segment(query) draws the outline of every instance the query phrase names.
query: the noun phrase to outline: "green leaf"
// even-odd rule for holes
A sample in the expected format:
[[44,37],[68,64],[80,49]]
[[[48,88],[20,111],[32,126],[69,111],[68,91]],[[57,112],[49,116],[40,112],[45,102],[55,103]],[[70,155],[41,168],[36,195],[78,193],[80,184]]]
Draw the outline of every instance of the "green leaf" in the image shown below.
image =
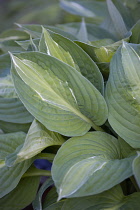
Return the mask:
[[10,71],[11,63],[9,54],[4,54],[0,56],[0,77],[4,77],[10,74]]
[[15,164],[31,158],[38,154],[44,149],[47,147],[54,145],[61,145],[64,141],[63,137],[60,134],[50,131],[47,129],[40,123],[36,120],[34,120],[30,128],[23,144],[19,147],[18,147],[16,151],[8,156],[6,160],[6,164],[7,166],[11,166]]
[[134,159],[132,167],[133,167],[133,173],[139,187],[140,189],[140,153],[138,150],[137,155],[138,156]]
[[[126,1],[128,0],[123,0],[126,2],[124,2],[121,0],[117,0],[113,1],[114,4],[117,9],[122,17],[125,24],[128,30],[132,27],[135,23],[131,10],[127,7],[127,3]],[[135,3],[134,1],[136,0],[133,0],[133,6]]]
[[39,169],[34,166],[35,165],[30,165],[32,166],[26,171],[22,177],[23,178],[27,177],[40,176],[48,176],[46,177],[51,176],[51,171],[49,170]]
[[15,86],[20,98],[32,115],[49,129],[60,133],[68,136],[83,135],[89,130],[91,126],[98,130],[102,124],[106,121],[108,113],[107,108],[105,101],[103,97],[100,93],[90,82],[77,71],[75,69],[53,57],[41,53],[34,52],[28,53],[19,54],[18,57],[12,56],[14,67],[12,70],[12,73]]
[[0,51],[1,49],[3,53],[7,53],[9,51],[13,52],[17,52],[24,51],[14,40],[3,40],[5,41],[1,41],[0,44]]
[[[119,46],[121,46],[123,42],[124,41],[128,42],[130,38],[131,34],[132,33],[129,33],[126,38],[121,40],[108,45],[104,44],[102,46],[98,47],[94,46],[96,45],[96,41],[94,42],[92,42],[93,47],[95,55],[95,61],[100,62],[110,62],[112,58]],[[98,42],[100,42],[99,40]]]
[[128,44],[124,43],[122,47],[117,52],[114,56],[111,62],[110,69],[110,76],[107,84],[106,91],[106,97],[109,109],[109,117],[108,119],[110,124],[117,134],[127,142],[131,146],[135,148],[140,148],[140,131],[139,127],[140,115],[139,111],[140,109],[139,100],[140,102],[139,92],[140,94],[139,82],[140,78],[139,71],[140,58],[134,49]]
[[54,159],[52,169],[52,177],[58,192],[59,196],[58,200],[65,197],[80,197],[84,196],[97,194],[104,191],[109,189],[114,186],[118,184],[127,178],[132,175],[132,170],[131,166],[134,155],[129,158],[121,159],[120,149],[119,144],[117,139],[110,135],[106,133],[98,131],[88,133],[81,137],[74,137],[70,139],[62,145]]
[[[105,38],[116,40],[115,36],[107,30],[105,29],[107,28],[103,28],[99,25],[100,26],[90,23],[85,23],[86,28],[87,32],[87,37],[89,41],[95,41],[101,39],[107,39]],[[58,27],[65,31],[65,32],[73,34],[75,37],[74,42],[75,40],[82,41],[78,39],[82,39],[81,38],[77,36],[78,31],[80,30],[81,24],[82,23],[69,23],[67,24],[59,24]]]
[[79,40],[86,43],[88,42],[88,34],[85,21],[84,20],[83,18],[82,20],[79,31],[78,30],[77,36],[78,40]]
[[[35,25],[25,24],[18,24],[18,26],[22,29],[26,31],[34,38],[40,38],[41,36],[42,31],[42,27],[41,25],[33,24]],[[46,29],[48,29],[56,33],[60,34],[65,37],[70,38],[68,39],[74,40],[77,38],[71,34],[64,31],[58,28],[53,26],[48,26],[44,25],[42,26]]]
[[20,124],[28,123],[32,122],[33,118],[26,109],[18,97],[16,91],[15,93],[15,88],[11,77],[9,74],[8,76],[0,78],[0,115],[0,120],[3,121],[13,123],[22,123]]
[[26,32],[15,29],[9,29],[5,31],[0,34],[0,41],[13,40],[22,40],[30,38],[29,37],[29,36]]
[[5,210],[9,209],[13,209],[20,210],[24,208],[32,202],[35,197],[36,194],[38,189],[40,178],[41,177],[30,177],[22,179],[21,180],[15,189],[11,192],[2,198],[0,199],[0,203],[1,209]]
[[16,41],[17,44],[21,46],[24,50],[33,51],[38,51],[38,47],[40,39],[39,38],[33,39],[30,37],[30,40],[18,41]]
[[[136,193],[129,196],[124,196],[122,190],[120,186],[119,185],[107,191],[97,195],[85,197],[83,198],[79,198],[67,199],[63,205],[63,209],[68,210],[72,209],[75,210],[90,210],[95,209],[93,210],[108,209],[116,210],[118,209],[122,210],[123,209],[135,209],[139,208],[139,203],[140,193]],[[68,207],[70,206],[71,208]],[[50,209],[45,209],[48,210]]]
[[[23,162],[14,166],[9,168],[4,164],[0,169],[0,198],[1,198],[13,190],[18,184],[22,176],[30,166],[32,164],[33,160],[34,159],[30,159],[30,160],[23,161]],[[1,160],[5,160],[5,159],[9,154],[14,152],[19,145],[22,144],[25,138],[26,134],[22,132],[17,132],[19,133],[1,134],[0,135],[0,141],[1,149],[0,158]]]
[[43,30],[44,34],[44,40],[42,37],[41,42],[44,43],[40,45],[43,47],[43,53],[45,44],[49,52],[48,53],[53,56],[66,63],[75,68],[82,73],[82,75],[86,77],[103,95],[104,89],[103,78],[97,66],[96,65],[88,55],[79,47],[73,42],[60,35],[57,34],[50,31],[50,35],[45,29]]
[[26,133],[27,133],[30,127],[31,123],[23,123],[25,124],[19,123],[13,123],[2,121],[0,119],[0,127],[3,131],[5,133],[9,133],[22,131]]
[[136,150],[130,146],[127,142],[122,139],[123,138],[118,137],[118,140],[120,145],[122,157],[125,158],[135,155],[136,157]]
[[[48,54],[49,55],[53,56],[73,67],[76,68],[76,66],[69,52],[69,51],[64,50],[61,46],[60,46],[52,39],[50,34],[49,33],[46,29],[42,27],[42,35],[39,46],[40,49],[39,50],[40,52],[44,52]],[[78,66],[77,65],[77,70],[80,71]]]
[[103,39],[91,42],[87,44],[88,43],[83,43],[78,41],[74,41],[95,61],[98,66],[104,77],[104,79],[108,79],[109,73],[109,63],[111,60],[116,51],[121,44],[122,46],[122,42],[124,41],[128,42],[130,38],[131,34],[131,32],[130,31],[127,35],[127,37],[119,41],[115,42],[113,40],[109,39]]
[[60,2],[60,6],[65,10],[70,13],[77,15],[79,15],[83,17],[91,17],[93,18],[97,16],[100,16],[100,19],[103,15],[103,17],[106,16],[107,12],[107,10],[105,2],[91,1],[78,1],[80,2],[69,1],[61,0]]
[[139,32],[140,24],[140,20],[132,27],[131,32],[132,30],[132,35],[130,39],[130,42],[133,43],[140,44],[140,30]]
[[122,17],[120,13],[115,6],[111,0],[107,0],[107,4],[110,16],[111,16],[112,21],[114,24],[115,29],[118,36],[119,38],[120,36],[120,39],[124,38],[125,34],[128,32]]
[[71,198],[59,201],[60,202],[56,202],[56,196],[57,194],[54,188],[51,189],[47,195],[44,201],[43,206],[43,210],[52,210],[56,209],[63,210],[94,210],[108,209],[115,210],[122,209],[120,210],[127,209],[139,209],[140,200],[139,202],[140,197],[140,193],[134,193],[128,196],[124,196],[120,185],[118,185],[106,191],[97,195],[87,196],[80,198]]
[[[53,186],[47,194],[43,202],[42,207],[43,205],[43,210],[47,208],[47,207],[51,207],[49,206],[57,202],[57,198],[58,196],[55,186]],[[58,202],[59,204],[62,200]]]
[[[43,208],[43,210],[62,210],[63,208],[64,201],[60,201],[51,205],[46,208]],[[71,209],[71,208],[70,207],[70,209]]]
[[35,210],[42,210],[42,206],[41,199],[42,201],[42,196],[46,189],[50,187],[53,183],[53,180],[50,178],[46,180],[41,187],[38,192],[35,198],[35,199],[32,204],[34,209]]

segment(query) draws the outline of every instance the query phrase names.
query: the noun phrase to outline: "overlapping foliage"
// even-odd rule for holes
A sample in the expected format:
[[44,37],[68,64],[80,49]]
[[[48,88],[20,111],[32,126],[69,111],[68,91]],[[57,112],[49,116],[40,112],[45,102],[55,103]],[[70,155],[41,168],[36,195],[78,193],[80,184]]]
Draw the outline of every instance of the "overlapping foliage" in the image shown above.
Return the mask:
[[[61,24],[56,26],[19,24],[19,29],[14,30],[11,34],[7,32],[1,35],[0,78],[0,125],[1,129],[0,140],[1,149],[0,158],[0,206],[4,209],[22,209],[32,202],[34,209],[54,210],[58,209],[62,210],[125,209],[139,209],[140,201],[140,103],[140,12],[140,2],[136,0],[132,2],[128,0],[86,1],[72,1],[60,0],[60,6],[68,12],[81,17],[81,23],[75,23]],[[34,166],[35,159],[46,159],[52,163],[51,171],[39,169]],[[47,176],[47,180],[42,185],[37,193],[40,176]],[[42,203],[42,195],[46,190],[50,190]]]

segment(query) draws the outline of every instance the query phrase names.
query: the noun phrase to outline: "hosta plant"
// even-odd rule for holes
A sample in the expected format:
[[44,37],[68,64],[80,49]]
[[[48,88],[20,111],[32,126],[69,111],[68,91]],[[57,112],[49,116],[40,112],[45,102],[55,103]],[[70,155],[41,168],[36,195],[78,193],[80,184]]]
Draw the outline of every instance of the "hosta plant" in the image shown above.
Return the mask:
[[[1,129],[0,140],[1,151],[0,156],[0,207],[4,210],[10,209],[19,210],[24,208],[31,203],[35,210],[62,210],[127,209],[138,210],[140,205],[140,20],[140,2],[136,0],[132,2],[124,0],[90,1],[68,1],[60,0],[60,6],[68,12],[82,17],[81,23],[60,24],[56,26],[18,24],[19,28],[12,31],[3,32],[0,37],[1,43],[0,70],[0,125]],[[44,159],[53,164],[51,170],[45,170],[36,166],[36,161]]]

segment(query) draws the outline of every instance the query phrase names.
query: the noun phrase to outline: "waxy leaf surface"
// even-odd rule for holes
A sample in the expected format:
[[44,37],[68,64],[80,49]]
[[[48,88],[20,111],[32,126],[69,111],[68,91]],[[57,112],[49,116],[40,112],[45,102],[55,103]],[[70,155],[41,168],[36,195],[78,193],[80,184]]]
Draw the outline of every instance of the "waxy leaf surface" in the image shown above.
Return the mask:
[[[139,192],[132,194],[128,196],[124,196],[123,192],[120,185],[118,185],[102,193],[96,195],[81,197],[83,198],[71,198],[57,202],[56,203],[56,195],[57,195],[53,188],[50,191],[47,195],[43,204],[43,210],[52,210],[56,209],[63,210],[72,210],[70,209],[77,210],[93,210],[109,209],[114,210],[135,209],[139,209],[140,201],[140,194]],[[51,201],[51,200],[55,200],[52,204]]]
[[50,178],[48,178],[43,184],[39,190],[32,204],[34,209],[37,210],[42,210],[42,205],[41,200],[42,202],[42,196],[46,189],[50,187],[52,184],[53,186],[53,180]]
[[56,145],[61,145],[64,141],[63,137],[60,134],[50,131],[46,128],[39,122],[36,120],[34,120],[30,128],[23,144],[13,153],[8,156],[6,160],[6,164],[9,166],[11,166],[15,164],[31,158],[32,157],[33,157],[39,153],[44,149],[49,146]]
[[139,187],[140,189],[140,152],[138,152],[138,154],[136,158],[134,159],[133,163],[132,167],[133,165],[133,170],[134,176],[136,180]]
[[19,184],[17,186],[13,191],[6,195],[2,198],[0,200],[0,208],[4,210],[13,209],[20,210],[24,208],[30,204],[33,200],[34,199],[38,189],[39,185],[40,178],[39,176],[37,177],[28,177],[20,180]]
[[[26,31],[34,38],[39,38],[41,37],[42,29],[41,25],[32,24],[34,25],[26,24],[18,24],[18,25],[21,29]],[[43,27],[56,33],[60,34],[65,37],[70,38],[68,39],[74,40],[77,38],[71,34],[64,31],[56,27],[52,26],[43,25]]]
[[32,164],[33,160],[33,159],[28,160],[24,161],[23,162],[12,167],[7,167],[5,164],[5,159],[9,154],[14,152],[18,146],[22,144],[24,141],[26,134],[22,132],[18,132],[16,133],[4,134],[0,134],[0,143],[1,147],[0,160],[4,161],[3,162],[3,165],[1,165],[0,170],[0,198],[4,196],[8,193],[12,191],[18,184],[22,176],[30,166]]
[[59,200],[64,197],[78,197],[90,195],[97,194],[104,191],[109,189],[124,180],[128,177],[132,175],[132,169],[131,165],[134,158],[133,156],[129,158],[121,159],[120,149],[119,144],[117,139],[110,135],[106,133],[98,131],[90,132],[81,137],[74,137],[70,139],[65,143],[61,147],[55,157],[52,168],[52,176],[59,195]]
[[103,78],[100,71],[97,66],[91,58],[78,46],[72,41],[58,34],[56,34],[52,32],[49,33],[44,27],[42,37],[40,43],[43,43],[39,46],[42,47],[43,47],[43,53],[44,51],[44,47],[46,44],[46,53],[57,58],[65,63],[66,63],[76,69],[81,72],[81,74],[87,78],[103,95],[104,91],[104,85]]
[[38,120],[43,124],[50,130],[58,132],[64,135],[70,136],[74,136],[81,135],[85,134],[90,128],[92,126],[96,129],[100,129],[98,126],[102,125],[106,121],[108,114],[106,103],[103,97],[97,89],[84,77],[80,73],[70,66],[64,63],[53,57],[44,54],[42,53],[32,52],[28,53],[18,54],[18,57],[12,55],[13,64],[12,73],[15,87],[21,100],[24,104],[29,112]]
[[32,122],[33,118],[26,109],[25,107],[18,97],[15,91],[15,88],[10,75],[8,75],[8,76],[0,78],[0,120],[13,123],[19,123],[23,124],[24,123],[28,123]]
[[106,89],[106,97],[109,109],[109,116],[108,120],[115,132],[129,144],[135,148],[140,148],[140,91],[140,68],[139,70],[140,62],[140,57],[132,47],[128,43],[124,43],[122,47],[116,53],[113,58],[111,62],[110,69],[110,74]]
[[93,18],[97,16],[98,17],[99,15],[101,20],[102,17],[100,16],[105,16],[107,13],[107,8],[105,2],[90,1],[86,2],[88,1],[78,1],[80,2],[69,1],[61,0],[60,2],[60,6],[65,10],[70,13],[77,15],[79,15],[83,17],[91,17]]

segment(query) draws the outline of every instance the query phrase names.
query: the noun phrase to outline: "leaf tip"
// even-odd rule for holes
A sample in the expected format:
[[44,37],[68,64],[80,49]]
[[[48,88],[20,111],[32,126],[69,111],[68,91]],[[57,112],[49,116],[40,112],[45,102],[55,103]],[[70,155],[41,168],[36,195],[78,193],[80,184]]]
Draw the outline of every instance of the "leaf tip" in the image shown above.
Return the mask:
[[61,195],[59,195],[57,201],[58,202],[62,199]]
[[13,23],[20,28],[22,28],[22,25],[18,23]]
[[58,197],[57,202],[61,200],[63,197],[62,193],[62,189],[60,189],[58,195]]
[[12,60],[14,57],[14,56],[9,50],[8,52]]

